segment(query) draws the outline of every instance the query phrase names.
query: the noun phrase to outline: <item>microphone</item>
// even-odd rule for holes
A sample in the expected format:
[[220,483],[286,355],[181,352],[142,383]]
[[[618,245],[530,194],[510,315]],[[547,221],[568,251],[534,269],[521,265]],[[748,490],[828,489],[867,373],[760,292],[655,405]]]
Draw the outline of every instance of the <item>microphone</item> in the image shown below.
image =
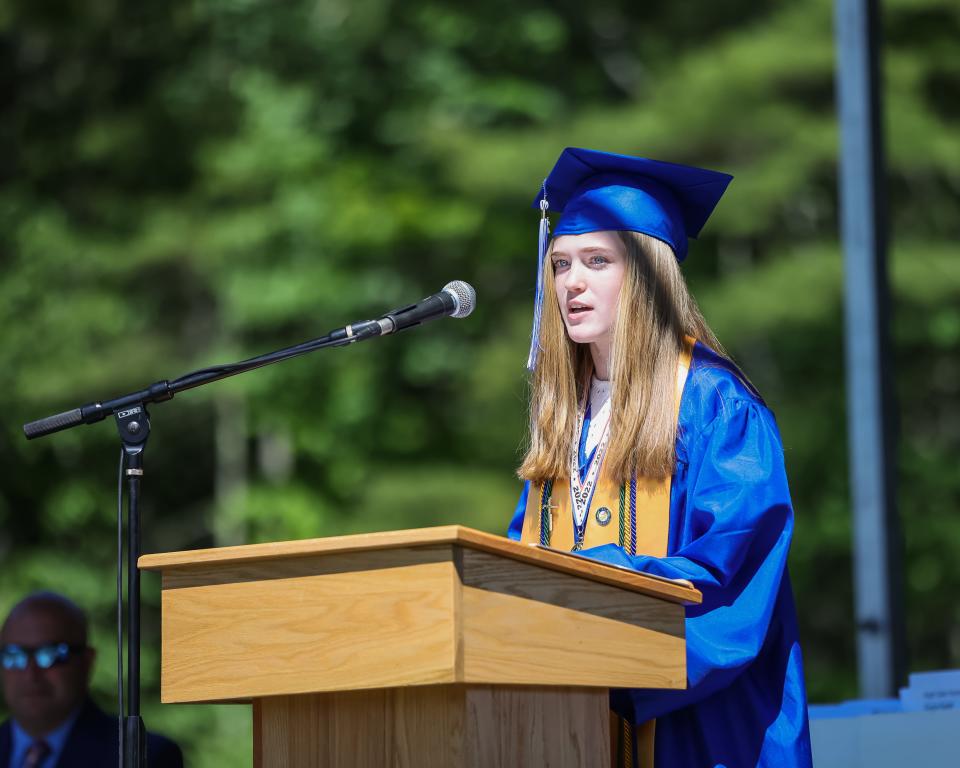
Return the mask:
[[342,339],[347,343],[398,332],[410,327],[444,316],[463,318],[471,314],[476,305],[476,293],[474,287],[463,281],[455,280],[450,282],[439,292],[425,298],[418,302],[390,312],[376,320],[361,322],[346,326],[342,331],[335,331],[329,336],[336,337],[343,333]]

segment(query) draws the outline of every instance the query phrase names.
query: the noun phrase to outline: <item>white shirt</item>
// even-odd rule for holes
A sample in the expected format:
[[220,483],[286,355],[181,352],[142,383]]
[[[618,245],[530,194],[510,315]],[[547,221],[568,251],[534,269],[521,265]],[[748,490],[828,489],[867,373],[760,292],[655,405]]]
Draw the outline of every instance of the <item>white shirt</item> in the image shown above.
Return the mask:
[[584,455],[588,457],[601,440],[610,418],[610,400],[611,386],[609,381],[602,381],[591,377],[590,398],[590,406],[591,418],[584,446]]

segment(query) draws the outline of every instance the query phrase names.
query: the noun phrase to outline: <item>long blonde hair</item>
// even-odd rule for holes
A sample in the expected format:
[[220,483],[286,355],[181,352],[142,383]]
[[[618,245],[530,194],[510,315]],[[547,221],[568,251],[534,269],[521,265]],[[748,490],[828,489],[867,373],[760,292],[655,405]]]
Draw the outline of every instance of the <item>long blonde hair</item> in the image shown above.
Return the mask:
[[[618,300],[611,356],[611,407],[610,440],[604,461],[606,474],[617,483],[627,482],[631,476],[659,478],[672,475],[675,461],[677,364],[684,337],[690,335],[726,358],[726,354],[707,324],[686,285],[672,248],[662,241],[638,232],[618,232],[627,254],[626,269]],[[592,366],[589,345],[572,343],[566,332],[555,290],[550,247],[543,266],[544,298],[540,334],[540,357],[531,381],[529,447],[517,474],[522,478],[537,482],[566,477],[572,443],[576,438],[578,402],[589,382]]]

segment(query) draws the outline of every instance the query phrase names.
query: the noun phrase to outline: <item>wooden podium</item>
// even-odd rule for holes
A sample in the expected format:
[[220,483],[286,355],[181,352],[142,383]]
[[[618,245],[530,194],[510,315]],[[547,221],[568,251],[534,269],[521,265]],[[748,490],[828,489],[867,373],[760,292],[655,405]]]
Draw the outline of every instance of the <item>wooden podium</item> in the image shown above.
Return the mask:
[[268,768],[407,766],[414,768],[483,768],[515,766],[610,766],[608,687],[682,688],[685,684],[684,604],[698,603],[701,595],[688,584],[659,579],[457,526],[141,556],[140,568],[162,572],[162,651],[161,696],[163,702],[253,702],[255,767]]

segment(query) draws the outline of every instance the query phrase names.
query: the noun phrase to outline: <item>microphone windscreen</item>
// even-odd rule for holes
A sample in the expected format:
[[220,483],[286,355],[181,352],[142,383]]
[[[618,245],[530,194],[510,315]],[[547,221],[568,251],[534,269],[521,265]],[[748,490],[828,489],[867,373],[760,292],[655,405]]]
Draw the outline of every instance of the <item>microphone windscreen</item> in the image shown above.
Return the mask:
[[476,301],[476,291],[470,284],[460,280],[453,280],[443,287],[443,291],[449,293],[454,297],[456,304],[456,308],[450,316],[454,318],[461,318],[466,317],[471,314],[475,307]]

